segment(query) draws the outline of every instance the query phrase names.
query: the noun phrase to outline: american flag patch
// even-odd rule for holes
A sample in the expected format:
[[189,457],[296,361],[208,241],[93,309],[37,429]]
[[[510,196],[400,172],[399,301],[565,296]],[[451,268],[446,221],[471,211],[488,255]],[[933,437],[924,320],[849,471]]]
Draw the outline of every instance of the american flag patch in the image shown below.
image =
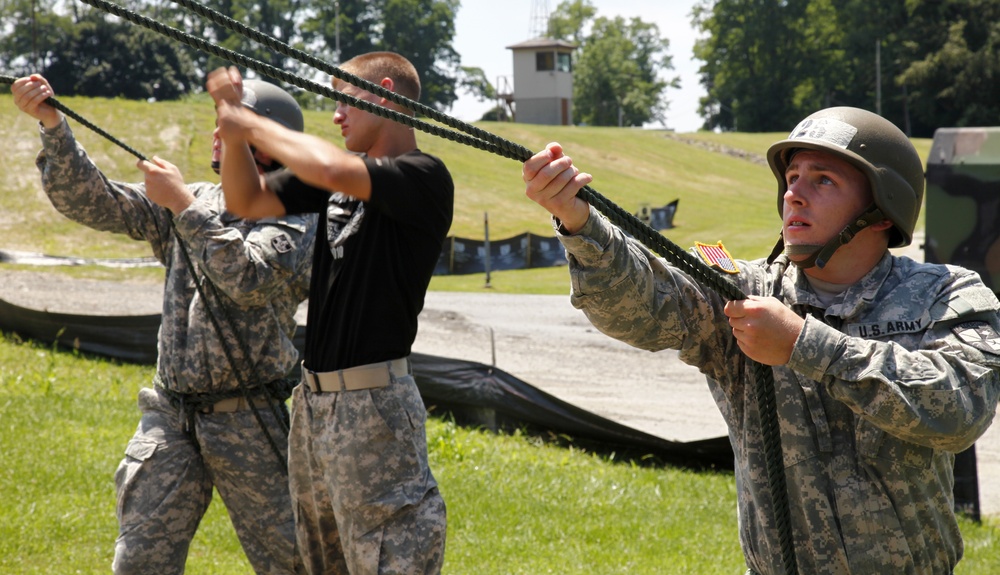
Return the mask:
[[728,252],[721,242],[713,245],[695,242],[695,248],[698,254],[708,265],[726,273],[733,274],[740,273],[733,258]]

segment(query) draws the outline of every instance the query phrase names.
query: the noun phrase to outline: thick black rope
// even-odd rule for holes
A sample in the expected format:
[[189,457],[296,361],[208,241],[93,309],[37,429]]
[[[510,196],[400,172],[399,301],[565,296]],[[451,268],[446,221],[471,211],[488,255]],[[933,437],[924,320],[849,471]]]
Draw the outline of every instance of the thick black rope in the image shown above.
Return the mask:
[[522,154],[522,148],[516,144],[480,128],[457,119],[428,106],[386,89],[379,85],[352,74],[332,64],[291,46],[273,37],[253,29],[219,12],[192,0],[170,0],[175,3],[194,13],[266,47],[279,54],[290,57],[346,82],[445,125],[497,146],[508,151],[512,154]]
[[[468,134],[461,134],[415,119],[408,115],[352,97],[241,54],[237,53],[135,13],[106,0],[80,0],[87,4],[215,56],[272,78],[437,136],[522,162],[527,161],[533,154],[529,149],[457,120],[330,65],[190,0],[171,0],[190,10],[287,56],[291,56],[345,81],[411,110],[420,112],[447,125],[460,128]],[[757,381],[755,392],[761,419],[763,444],[769,486],[785,571],[789,574],[797,573],[780,439],[772,371],[755,362],[753,366]],[[693,255],[682,249],[633,215],[606,199],[590,186],[585,186],[577,195],[643,244],[723,297],[732,300],[746,299],[746,295],[734,284]]]
[[506,157],[523,161],[531,156],[531,152],[527,148],[505,149],[479,138],[456,132],[416,119],[411,116],[356,98],[310,80],[305,79],[255,59],[222,47],[131,11],[106,0],[79,0],[82,2],[139,25],[165,36],[258,73],[373,114],[434,135]]
[[[241,392],[248,405],[252,409],[256,419],[283,468],[287,471],[287,462],[275,440],[270,433],[251,396],[251,387],[242,370],[238,369],[237,364],[228,345],[226,335],[218,319],[207,304],[210,301],[203,290],[195,265],[191,259],[187,248],[180,236],[172,219],[170,224],[174,237],[179,245],[181,254],[186,266],[194,279],[195,286],[200,296],[206,303],[205,310],[218,336],[224,353],[236,377]],[[45,103],[49,105],[129,152],[140,160],[148,161],[147,157],[113,136],[67,107],[51,95]],[[246,344],[235,329],[235,323],[216,286],[205,276],[206,283],[220,306],[243,356],[248,361],[251,356]],[[283,431],[288,432],[285,421],[269,391],[265,395],[272,411]],[[17,79],[7,75],[0,75],[0,84],[11,84]]]

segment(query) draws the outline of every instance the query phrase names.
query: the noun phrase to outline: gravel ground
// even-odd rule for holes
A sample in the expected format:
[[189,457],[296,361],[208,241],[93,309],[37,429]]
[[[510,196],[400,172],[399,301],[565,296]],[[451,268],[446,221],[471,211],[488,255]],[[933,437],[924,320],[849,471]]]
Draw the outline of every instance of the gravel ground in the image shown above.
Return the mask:
[[[709,394],[704,378],[697,370],[680,362],[673,350],[651,353],[630,347],[597,332],[580,312],[571,307],[568,296],[512,295],[508,294],[429,292],[420,321],[420,328],[413,350],[417,352],[493,364],[535,386],[577,406],[642,431],[673,441],[687,441],[727,435],[725,425]],[[0,265],[0,298],[21,306],[57,312],[120,315],[159,313],[163,287],[152,284],[70,279],[58,273],[6,271]],[[1000,426],[993,426],[976,445],[982,514],[1000,516]]]

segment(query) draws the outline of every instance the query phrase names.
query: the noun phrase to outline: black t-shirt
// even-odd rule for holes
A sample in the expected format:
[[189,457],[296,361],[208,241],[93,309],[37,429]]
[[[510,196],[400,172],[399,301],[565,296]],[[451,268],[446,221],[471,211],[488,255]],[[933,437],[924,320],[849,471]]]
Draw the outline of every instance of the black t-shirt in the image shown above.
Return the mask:
[[425,294],[453,217],[454,185],[450,174],[441,160],[416,150],[394,158],[364,158],[373,184],[369,202],[362,202],[340,193],[331,194],[302,182],[289,171],[283,170],[268,176],[268,187],[276,192],[288,213],[319,213],[309,300],[304,359],[308,369],[321,372],[336,370],[408,356],[417,331],[417,318],[423,307]]

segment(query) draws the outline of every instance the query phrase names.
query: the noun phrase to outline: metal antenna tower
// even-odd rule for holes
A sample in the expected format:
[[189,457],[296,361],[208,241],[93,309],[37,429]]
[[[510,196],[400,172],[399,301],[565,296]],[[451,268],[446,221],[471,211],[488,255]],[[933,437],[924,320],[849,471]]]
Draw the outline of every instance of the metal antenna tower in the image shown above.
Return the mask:
[[533,0],[531,19],[531,25],[529,31],[529,35],[531,39],[547,37],[549,13],[548,4],[547,0]]

